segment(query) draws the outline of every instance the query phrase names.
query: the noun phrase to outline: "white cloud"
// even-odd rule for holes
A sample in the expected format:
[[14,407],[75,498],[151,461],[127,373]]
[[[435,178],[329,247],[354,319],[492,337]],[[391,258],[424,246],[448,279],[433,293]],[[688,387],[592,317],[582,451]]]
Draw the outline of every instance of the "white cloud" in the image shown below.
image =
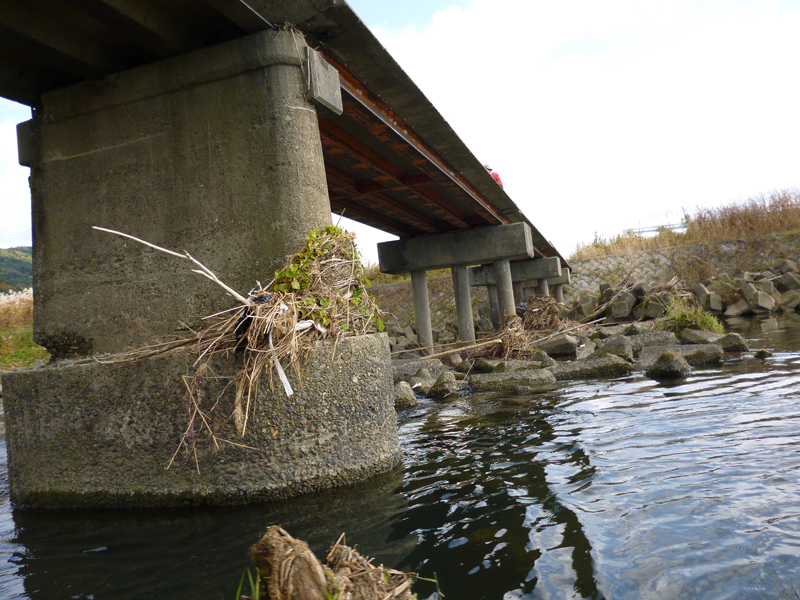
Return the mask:
[[[451,6],[435,14],[428,26],[374,32],[482,162],[489,162],[502,176],[509,195],[566,257],[578,242],[589,242],[596,232],[610,236],[627,228],[678,222],[684,209],[717,205],[775,189],[800,186],[800,112],[794,108],[800,95],[800,10],[796,3],[755,0],[603,0],[475,0],[466,8]],[[0,107],[0,246],[30,244],[28,170],[17,166],[15,124],[29,117],[23,107],[4,102]],[[359,234],[364,255],[375,261],[374,240],[388,237],[361,230]]]
[[777,2],[742,1],[725,9],[702,2],[620,0],[600,3],[589,0],[559,2],[498,0],[476,0],[469,9],[450,8],[437,14],[428,28],[397,31],[377,30],[376,34],[481,161],[488,161],[502,176],[508,193],[562,253],[569,256],[576,243],[590,241],[596,231],[609,236],[630,227],[665,224],[680,219],[683,209],[719,204],[778,188],[799,186],[800,118],[794,106],[800,87],[795,74],[800,66],[800,12],[781,11]]

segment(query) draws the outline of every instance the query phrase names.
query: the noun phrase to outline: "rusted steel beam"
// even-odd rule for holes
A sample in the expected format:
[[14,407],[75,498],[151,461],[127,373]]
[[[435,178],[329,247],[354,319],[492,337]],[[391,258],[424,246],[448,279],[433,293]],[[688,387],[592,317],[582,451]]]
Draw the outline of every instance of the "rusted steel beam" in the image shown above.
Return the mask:
[[360,199],[359,204],[367,203],[371,208],[379,212],[383,210],[389,215],[394,215],[393,220],[409,225],[418,231],[426,233],[434,233],[440,230],[436,223],[423,214],[396,200],[385,194],[376,193],[369,195],[362,193],[359,189],[358,179],[326,163],[325,167],[329,188],[333,185],[336,188],[345,190],[345,194],[351,198],[356,197]]
[[361,191],[365,193],[373,193],[378,192],[377,185],[386,189],[397,183],[404,189],[409,191],[410,198],[416,198],[428,210],[444,221],[457,228],[465,229],[469,227],[465,220],[466,216],[462,211],[440,196],[424,187],[418,179],[414,181],[414,185],[405,185],[404,181],[408,175],[399,167],[375,152],[359,140],[348,134],[329,121],[320,121],[320,131],[323,147],[333,152],[345,153],[353,158],[358,162],[372,169],[379,176],[370,178]]
[[405,175],[404,170],[382,156],[353,136],[344,131],[329,120],[320,120],[319,124],[322,136],[333,144],[350,154],[358,158],[384,174],[389,176],[396,181]]
[[416,229],[394,221],[387,221],[385,212],[380,212],[370,209],[359,204],[344,194],[336,192],[331,192],[330,196],[331,212],[337,214],[344,216],[383,231],[402,237],[415,235]]
[[452,195],[485,219],[485,224],[504,224],[510,222],[476,191],[468,182],[444,165],[432,150],[424,151],[418,145],[409,143],[409,131],[399,129],[397,124],[366,102],[364,98],[346,87],[343,82],[343,102],[347,115],[367,130],[389,148],[410,162],[424,173],[432,177]]
[[387,126],[402,143],[398,144],[384,138],[396,151],[402,151],[415,165],[419,165],[418,156],[422,156],[433,169],[425,169],[426,173],[438,179],[437,174],[444,180],[443,184],[454,192],[459,189],[470,198],[473,204],[477,205],[477,212],[486,216],[491,224],[510,222],[463,177],[447,163],[406,125],[404,121],[380,100],[372,96],[354,76],[333,56],[323,51],[326,59],[340,72],[340,79],[344,93],[343,100],[347,96]]

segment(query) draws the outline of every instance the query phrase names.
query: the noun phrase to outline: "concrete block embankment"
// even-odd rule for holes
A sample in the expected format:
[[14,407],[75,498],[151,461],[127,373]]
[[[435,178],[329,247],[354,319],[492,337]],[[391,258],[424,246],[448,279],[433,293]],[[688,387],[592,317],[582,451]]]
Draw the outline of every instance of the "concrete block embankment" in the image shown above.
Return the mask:
[[598,290],[601,283],[619,284],[626,276],[635,281],[666,281],[675,276],[686,281],[701,281],[709,277],[725,273],[732,275],[744,271],[759,271],[788,259],[796,259],[800,240],[800,233],[793,232],[732,241],[692,245],[631,253],[588,260],[569,260],[572,269],[571,283],[564,288],[565,302],[570,303],[584,290]]

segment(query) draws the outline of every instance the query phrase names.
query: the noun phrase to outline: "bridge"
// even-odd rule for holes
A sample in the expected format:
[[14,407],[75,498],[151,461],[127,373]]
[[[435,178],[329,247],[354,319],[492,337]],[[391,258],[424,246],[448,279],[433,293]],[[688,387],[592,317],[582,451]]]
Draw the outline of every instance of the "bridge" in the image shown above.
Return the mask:
[[[121,229],[168,247],[186,249],[238,289],[250,289],[255,276],[267,277],[294,250],[307,230],[325,223],[331,211],[401,237],[378,247],[382,271],[412,273],[417,324],[422,342],[431,342],[425,271],[443,267],[453,268],[460,337],[474,340],[468,285],[488,285],[495,323],[512,312],[524,282],[534,282],[542,294],[570,280],[567,262],[497,184],[347,4],[338,0],[28,0],[0,5],[0,95],[32,107],[34,119],[18,127],[20,162],[32,168],[35,310],[35,338],[56,356],[115,351],[172,331],[177,320],[214,311],[224,301],[159,257],[108,239],[90,231],[91,224]],[[480,272],[467,270],[471,265],[488,265]]]

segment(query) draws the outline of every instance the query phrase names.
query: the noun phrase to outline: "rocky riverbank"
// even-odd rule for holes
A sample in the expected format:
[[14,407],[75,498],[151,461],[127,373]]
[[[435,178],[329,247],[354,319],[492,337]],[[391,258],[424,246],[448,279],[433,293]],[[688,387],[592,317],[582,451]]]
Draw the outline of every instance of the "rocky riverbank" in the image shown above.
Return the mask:
[[[423,397],[446,400],[464,393],[503,392],[517,393],[542,391],[559,381],[624,376],[638,370],[657,381],[683,378],[694,368],[720,364],[724,359],[738,357],[750,350],[740,334],[713,334],[698,330],[684,329],[678,336],[671,332],[655,330],[655,322],[623,324],[599,328],[590,335],[562,334],[543,342],[530,360],[508,360],[481,358],[462,361],[457,354],[447,358],[447,364],[438,359],[398,359],[393,361],[395,407],[401,409],[413,406]],[[758,351],[755,356],[763,358],[770,354],[766,351]]]
[[[585,290],[569,305],[559,305],[559,319],[599,324],[592,333],[564,333],[535,344],[536,354],[529,360],[507,360],[480,358],[465,361],[458,353],[447,355],[443,360],[408,357],[417,342],[413,326],[393,323],[389,332],[395,354],[394,367],[395,401],[397,407],[411,407],[420,397],[445,398],[465,392],[526,392],[538,390],[562,380],[622,376],[638,370],[657,381],[685,377],[693,368],[719,364],[727,357],[735,357],[750,351],[739,334],[710,333],[690,326],[675,332],[660,330],[675,296],[689,299],[699,312],[714,315],[720,318],[763,315],[800,310],[800,276],[796,261],[785,259],[771,268],[758,271],[742,271],[733,276],[725,273],[689,284],[674,279],[667,283],[624,281],[616,286],[604,282],[597,291]],[[761,350],[754,353],[757,358],[768,357],[769,351]],[[449,331],[450,327],[445,323],[442,330]]]

